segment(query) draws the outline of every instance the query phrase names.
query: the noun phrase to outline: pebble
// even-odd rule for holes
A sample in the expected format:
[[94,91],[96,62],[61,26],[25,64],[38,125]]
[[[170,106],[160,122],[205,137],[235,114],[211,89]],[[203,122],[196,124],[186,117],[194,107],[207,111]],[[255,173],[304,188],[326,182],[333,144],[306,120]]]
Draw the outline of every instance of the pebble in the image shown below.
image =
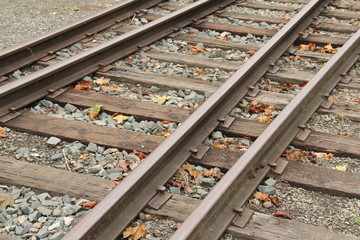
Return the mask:
[[258,188],[259,191],[266,194],[273,195],[276,193],[276,190],[274,186],[269,186],[259,185]]
[[222,132],[218,131],[214,131],[212,134],[212,138],[216,140],[216,139],[220,139],[223,138]]
[[61,139],[60,139],[56,137],[50,137],[47,141],[46,143],[51,146],[55,146],[61,142]]
[[180,189],[177,187],[170,187],[170,192],[175,195],[176,193],[176,195],[180,195],[181,193]]

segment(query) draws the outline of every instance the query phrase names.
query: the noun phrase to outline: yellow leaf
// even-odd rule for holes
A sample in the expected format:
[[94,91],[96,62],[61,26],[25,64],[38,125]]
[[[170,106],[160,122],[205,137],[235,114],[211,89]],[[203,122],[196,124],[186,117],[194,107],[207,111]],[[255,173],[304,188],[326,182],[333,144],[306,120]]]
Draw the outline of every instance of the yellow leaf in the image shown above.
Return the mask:
[[347,169],[347,164],[345,164],[345,165],[333,167],[333,169],[341,171],[346,171]]
[[121,124],[128,119],[128,117],[123,115],[118,115],[114,117],[111,118],[116,121],[117,121],[117,124]]
[[101,78],[97,78],[96,80],[92,81],[98,85],[109,85],[109,80],[107,80],[103,77],[99,77]]
[[128,238],[130,240],[137,240],[145,236],[146,234],[146,226],[147,225],[143,224],[135,227],[130,227],[126,229],[123,233],[123,238]]
[[156,103],[160,104],[160,105],[164,104],[167,100],[171,99],[171,96],[157,96],[159,95],[156,96],[153,98],[152,99],[153,102]]
[[12,196],[13,195],[0,193],[0,208],[7,208],[8,206],[11,207],[14,205],[14,200]]
[[80,9],[78,8],[74,8],[71,10],[76,11],[80,11]]

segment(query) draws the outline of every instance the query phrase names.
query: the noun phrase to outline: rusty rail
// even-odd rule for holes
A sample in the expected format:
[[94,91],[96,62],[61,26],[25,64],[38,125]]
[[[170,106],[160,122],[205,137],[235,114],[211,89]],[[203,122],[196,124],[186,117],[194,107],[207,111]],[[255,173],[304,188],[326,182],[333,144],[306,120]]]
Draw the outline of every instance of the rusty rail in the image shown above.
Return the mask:
[[[214,239],[220,237],[237,214],[241,217],[242,206],[257,187],[250,178],[249,172],[256,176],[260,181],[266,174],[270,170],[270,166],[275,162],[297,134],[302,130],[304,125],[315,111],[324,103],[328,101],[327,96],[353,64],[358,60],[360,52],[360,29],[331,59],[314,77],[293,100],[292,100],[240,158],[236,162],[221,180],[212,190],[209,194],[184,222],[178,231],[177,230],[171,239]],[[256,165],[259,170],[252,172]]]
[[[249,87],[253,86],[263,75],[268,70],[273,68],[274,61],[284,53],[313,20],[329,2],[329,0],[313,0],[271,40],[261,49],[240,69],[225,83],[168,138],[156,149],[128,176],[108,195],[81,221],[66,235],[64,239],[85,239],[91,235],[90,239],[114,239],[138,213],[156,194],[161,192],[164,188],[162,187],[181,165],[184,161],[197,152],[194,148],[200,145],[205,138],[211,133],[231,110],[249,91]],[[211,235],[210,239],[215,238]]]
[[85,17],[75,22],[44,34],[40,36],[0,51],[0,77],[11,72],[36,61],[58,50],[76,42],[109,27],[117,22],[132,16],[137,11],[158,4],[162,0],[126,0],[113,6],[103,10],[89,17]]

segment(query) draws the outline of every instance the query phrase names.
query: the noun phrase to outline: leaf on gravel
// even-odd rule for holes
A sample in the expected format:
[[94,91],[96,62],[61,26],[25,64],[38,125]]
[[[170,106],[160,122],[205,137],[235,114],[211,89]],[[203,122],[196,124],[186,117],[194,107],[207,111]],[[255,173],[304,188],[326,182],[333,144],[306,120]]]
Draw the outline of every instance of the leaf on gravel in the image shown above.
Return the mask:
[[93,82],[98,85],[109,85],[110,84],[108,79],[107,81],[104,77],[99,77],[101,78],[98,78],[95,80]]
[[279,85],[281,89],[286,90],[291,90],[295,88],[296,86],[296,85],[289,82],[285,83],[280,83]]
[[224,35],[226,36],[216,36],[216,38],[221,40],[228,41],[229,39],[228,35]]
[[172,186],[177,187],[180,189],[185,189],[186,188],[185,184],[182,184],[175,181],[173,181],[172,184]]
[[287,160],[293,161],[297,161],[301,162],[302,161],[301,154],[299,151],[296,151],[291,153],[287,156]]
[[153,99],[152,97],[152,101],[155,103],[157,103],[161,105],[163,104],[168,100],[172,98],[171,96],[160,96],[156,95]]
[[291,17],[290,16],[286,14],[287,15],[283,15],[282,18],[286,20],[290,20],[293,18]]
[[99,114],[100,110],[101,111],[103,107],[103,105],[94,105],[93,107],[92,105],[88,112],[88,114],[91,120],[95,120]]
[[0,193],[0,208],[4,208],[11,207],[14,205],[14,199],[11,194],[6,194]]
[[319,152],[321,153],[313,153],[315,154],[317,158],[324,158],[324,160],[329,161],[334,155],[331,153],[323,153]]
[[292,219],[292,217],[290,213],[290,211],[285,211],[279,210],[275,212],[274,215],[274,216],[279,217],[281,217],[287,219]]
[[76,90],[87,90],[91,88],[92,84],[92,82],[90,81],[79,81],[75,87],[73,88]]
[[341,165],[340,167],[340,165],[338,166],[332,167],[333,169],[341,171],[346,171],[347,170],[347,166],[348,166],[346,163],[345,165]]
[[360,104],[360,99],[357,100],[353,102],[355,102]]
[[180,228],[182,224],[183,223],[178,223],[171,228],[174,230],[176,230]]
[[298,55],[294,56],[291,56],[288,58],[294,61],[297,61],[303,59]]
[[282,206],[281,205],[281,203],[278,197],[274,197],[270,200],[278,207]]
[[95,207],[98,203],[99,202],[93,201],[88,201],[90,202],[83,203],[80,205],[84,208],[91,208]]
[[124,161],[126,160],[120,160],[122,159],[118,160],[117,164],[116,165],[117,168],[121,167],[123,170],[123,171],[127,173],[129,171],[128,167],[132,164],[129,162]]
[[111,118],[117,122],[117,124],[121,124],[125,122],[129,117],[119,114],[119,115],[114,116]]
[[272,118],[268,116],[261,116],[257,118],[257,121],[261,122],[265,122],[270,123],[272,122]]
[[223,174],[216,171],[213,168],[207,171],[202,172],[201,175],[206,176],[204,177],[209,177],[213,178],[215,177],[219,179],[221,179],[223,175]]
[[255,51],[251,50],[250,49],[247,53],[251,56],[253,56],[255,53]]
[[272,88],[267,88],[266,91],[273,92],[277,92],[276,89]]
[[316,48],[316,44],[312,43],[308,43],[310,44],[301,44],[299,45],[299,49],[303,51],[314,51]]
[[265,194],[257,191],[257,192],[254,193],[253,196],[254,197],[259,200],[264,201],[271,201],[270,197],[269,199],[269,194]]
[[182,165],[182,169],[186,170],[189,174],[191,176],[195,179],[197,178],[199,174],[198,171],[194,170],[195,168],[194,166],[186,162],[186,163]]
[[195,52],[205,52],[206,50],[207,49],[196,47],[198,46],[190,45],[189,48],[190,51]]
[[302,83],[298,84],[299,87],[303,87],[309,82],[303,81]]
[[229,145],[228,147],[227,145],[216,142],[212,143],[212,146],[217,148],[224,149],[229,149]]
[[9,136],[5,134],[2,133],[6,132],[6,129],[2,127],[0,127],[0,138],[5,138]]
[[130,153],[130,154],[138,156],[140,159],[141,160],[145,159],[148,155],[145,154],[145,153],[137,151],[138,150],[132,150],[134,151]]
[[128,238],[130,240],[137,240],[145,236],[146,234],[146,226],[145,224],[141,224],[141,225],[134,227],[130,227],[126,229],[125,230],[123,233],[123,238]]

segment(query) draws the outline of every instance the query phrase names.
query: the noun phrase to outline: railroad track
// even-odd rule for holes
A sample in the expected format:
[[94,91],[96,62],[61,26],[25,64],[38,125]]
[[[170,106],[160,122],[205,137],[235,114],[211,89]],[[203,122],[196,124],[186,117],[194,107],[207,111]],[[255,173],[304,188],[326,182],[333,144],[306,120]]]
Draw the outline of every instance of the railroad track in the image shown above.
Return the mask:
[[[219,239],[226,229],[235,235],[251,239],[272,239],[276,237],[302,239],[336,238],[357,239],[352,236],[332,232],[325,229],[261,214],[250,209],[248,200],[264,179],[271,176],[306,188],[358,199],[359,174],[323,168],[285,160],[280,155],[290,158],[296,156],[289,150],[285,151],[289,144],[305,151],[319,151],[358,158],[360,140],[356,137],[329,134],[308,128],[307,122],[314,113],[335,113],[358,122],[359,114],[358,105],[334,102],[331,93],[334,87],[359,89],[356,66],[360,49],[358,26],[323,23],[321,18],[359,19],[358,12],[344,13],[338,9],[355,9],[359,6],[338,2],[313,0],[309,1],[279,1],[278,6],[248,1],[199,1],[182,8],[166,4],[160,6],[171,12],[164,17],[153,13],[136,13],[148,23],[139,27],[126,25],[128,14],[121,17],[115,16],[94,30],[80,23],[71,25],[86,29],[51,49],[46,47],[63,35],[53,34],[0,53],[0,66],[12,66],[2,71],[4,76],[0,88],[0,112],[2,125],[17,130],[91,144],[85,149],[90,153],[99,153],[97,145],[108,147],[106,151],[115,153],[121,150],[130,151],[137,159],[132,164],[123,160],[128,154],[118,155],[114,169],[122,169],[121,173],[113,170],[120,185],[111,190],[115,182],[69,171],[85,171],[73,164],[66,151],[61,154],[67,171],[32,164],[1,156],[2,172],[0,179],[1,184],[26,186],[38,190],[101,201],[65,235],[62,239],[114,239],[121,234],[141,211],[174,219],[183,223],[173,235],[172,239]],[[168,189],[172,184],[179,189],[189,187],[189,182],[175,182],[173,175],[182,168],[191,176],[193,169],[184,162],[220,169],[226,172],[223,177],[219,169],[214,173],[218,181],[202,201],[175,194]],[[87,50],[66,59],[54,56],[53,52],[81,40]],[[280,17],[258,16],[250,14],[238,14],[238,7],[281,11],[287,13]],[[96,38],[96,33],[110,27],[118,36],[99,44],[91,44]],[[33,63],[41,68],[17,79],[10,72]],[[130,1],[97,15],[92,21],[95,26],[108,12],[122,11],[123,5],[132,7]],[[231,150],[223,137],[246,141]],[[295,70],[286,68],[291,64],[307,60],[307,69]],[[168,92],[176,95],[161,96],[161,88],[177,90]],[[288,227],[290,232],[284,233],[277,227],[280,223]],[[111,86],[107,79],[112,82],[123,81],[129,84]],[[159,3],[155,1],[138,7],[134,11]],[[130,100],[138,95],[150,96],[139,101]],[[331,37],[317,34],[322,31],[334,32]],[[256,24],[249,25],[248,21],[264,23],[265,29]],[[161,72],[163,66],[173,68],[172,72]],[[72,154],[89,161],[89,155]],[[212,37],[195,33],[200,32],[212,32]],[[135,89],[136,84],[153,87]],[[19,176],[13,173],[19,168],[24,169]],[[335,177],[332,181],[324,183],[323,179]],[[280,4],[294,2],[292,7]],[[185,103],[176,98],[181,96],[186,99]],[[62,184],[55,183],[57,178],[61,178]],[[92,186],[84,186],[83,182],[90,182]],[[13,61],[24,55],[21,62]],[[127,87],[134,92],[121,91]],[[61,237],[59,231],[51,232]],[[172,45],[160,44],[169,41]]]

